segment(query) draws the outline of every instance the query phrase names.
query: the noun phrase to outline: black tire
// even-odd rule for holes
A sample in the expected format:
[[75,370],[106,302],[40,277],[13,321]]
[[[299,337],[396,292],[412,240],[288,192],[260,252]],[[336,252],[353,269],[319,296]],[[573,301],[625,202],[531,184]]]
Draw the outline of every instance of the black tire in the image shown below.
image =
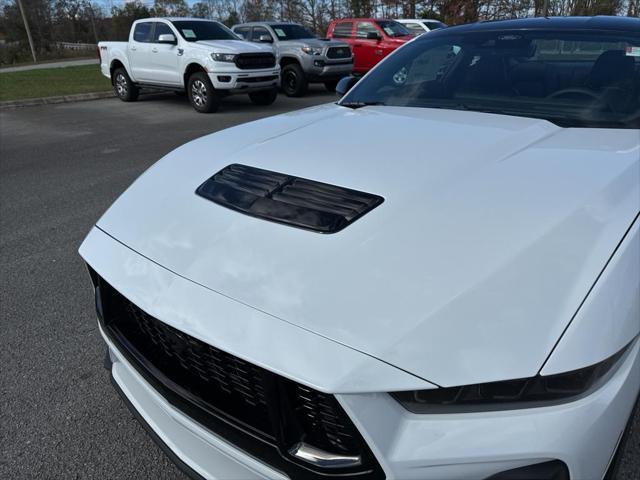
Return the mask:
[[308,83],[305,75],[301,67],[297,64],[292,63],[287,65],[282,69],[281,76],[281,83],[283,92],[290,97],[299,97],[304,95],[307,91]]
[[187,85],[187,95],[191,104],[196,111],[200,113],[212,113],[218,110],[220,102],[220,99],[211,82],[207,74],[203,72],[196,72],[190,76]]
[[324,84],[325,88],[330,92],[335,92],[338,82],[337,80],[332,80],[334,81],[325,81]]
[[132,81],[124,68],[116,68],[112,75],[112,84],[116,95],[121,101],[130,102],[138,100],[139,89]]
[[276,88],[268,90],[249,93],[249,97],[252,103],[256,105],[262,105],[264,106],[273,104],[277,97],[278,92]]

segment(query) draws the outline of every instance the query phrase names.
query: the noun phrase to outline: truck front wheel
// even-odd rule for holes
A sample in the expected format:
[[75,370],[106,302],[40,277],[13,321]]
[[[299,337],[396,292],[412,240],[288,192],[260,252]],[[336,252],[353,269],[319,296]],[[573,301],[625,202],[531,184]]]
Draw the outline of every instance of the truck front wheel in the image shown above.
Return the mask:
[[117,68],[112,75],[112,82],[115,94],[123,101],[130,102],[137,100],[139,93],[139,89],[131,80],[124,68]]
[[278,89],[274,88],[269,90],[250,93],[249,94],[250,99],[253,104],[258,105],[269,105],[273,104],[277,97],[277,90]]
[[281,76],[282,89],[287,96],[292,97],[299,97],[304,95],[307,90],[308,83],[303,70],[298,64],[292,63],[287,65],[282,69]]
[[197,112],[202,113],[212,113],[218,110],[220,101],[219,97],[213,87],[208,75],[203,72],[196,72],[189,77],[187,88],[187,93],[190,103]]

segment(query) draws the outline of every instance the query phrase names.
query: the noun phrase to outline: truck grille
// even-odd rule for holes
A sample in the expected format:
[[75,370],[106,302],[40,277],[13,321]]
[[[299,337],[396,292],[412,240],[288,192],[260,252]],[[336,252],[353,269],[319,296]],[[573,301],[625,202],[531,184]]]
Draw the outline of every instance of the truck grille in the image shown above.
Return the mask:
[[235,59],[236,66],[240,69],[261,69],[274,68],[275,66],[276,60],[274,55],[270,53],[254,53],[252,54],[238,54]]
[[[149,315],[128,300],[94,272],[90,271],[96,287],[96,303],[103,330],[130,362],[156,390],[178,409],[245,451],[293,478],[305,478],[309,479],[338,477],[342,478],[383,479],[384,475],[361,436],[333,395],[326,394],[284,378],[205,343],[170,326]],[[349,468],[323,468],[308,464],[288,454],[292,447],[302,441],[317,448],[336,454],[361,456],[362,464]]]
[[342,47],[331,47],[327,50],[326,57],[330,59],[336,59],[351,58],[351,49],[347,46]]

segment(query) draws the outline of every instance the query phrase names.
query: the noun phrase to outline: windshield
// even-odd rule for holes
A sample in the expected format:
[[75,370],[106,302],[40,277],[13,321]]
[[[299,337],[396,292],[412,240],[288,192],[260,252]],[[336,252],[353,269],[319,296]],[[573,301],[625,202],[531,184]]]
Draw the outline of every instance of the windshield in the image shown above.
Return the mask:
[[528,30],[500,32],[473,32],[455,35],[446,33],[422,36],[402,47],[384,61],[344,97],[340,105],[356,107],[371,104],[397,106],[466,110],[545,119],[562,126],[632,128],[640,128],[640,35],[628,33],[605,33],[539,32]]
[[427,31],[418,23],[413,22],[415,23],[403,23],[403,24],[412,34],[419,35],[423,34]]
[[381,21],[376,21],[377,25],[384,30],[385,34],[391,37],[409,36],[411,33],[406,27],[398,22],[389,20],[383,20]]
[[186,41],[193,42],[204,40],[237,40],[240,38],[233,33],[233,32],[223,25],[217,22],[209,21],[174,21],[173,24],[181,35]]
[[315,38],[315,35],[311,33],[308,29],[300,25],[294,24],[279,24],[277,25],[273,25],[272,27],[278,39],[283,41],[290,40],[304,39]]
[[439,29],[440,28],[446,27],[447,26],[443,23],[439,21],[431,20],[433,21],[423,21],[424,25],[431,30]]

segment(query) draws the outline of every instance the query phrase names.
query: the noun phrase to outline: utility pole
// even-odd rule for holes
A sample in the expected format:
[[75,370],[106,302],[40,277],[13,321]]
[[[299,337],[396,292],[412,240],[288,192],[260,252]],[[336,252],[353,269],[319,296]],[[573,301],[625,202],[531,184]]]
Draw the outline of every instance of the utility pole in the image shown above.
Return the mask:
[[29,26],[27,18],[21,0],[16,0],[18,4],[24,24],[26,31],[31,51],[34,63],[38,62],[37,61],[34,45]]
[[87,7],[89,10],[91,23],[94,36],[96,44],[98,43],[98,37],[95,24],[95,19],[93,7],[90,1],[86,2]]

